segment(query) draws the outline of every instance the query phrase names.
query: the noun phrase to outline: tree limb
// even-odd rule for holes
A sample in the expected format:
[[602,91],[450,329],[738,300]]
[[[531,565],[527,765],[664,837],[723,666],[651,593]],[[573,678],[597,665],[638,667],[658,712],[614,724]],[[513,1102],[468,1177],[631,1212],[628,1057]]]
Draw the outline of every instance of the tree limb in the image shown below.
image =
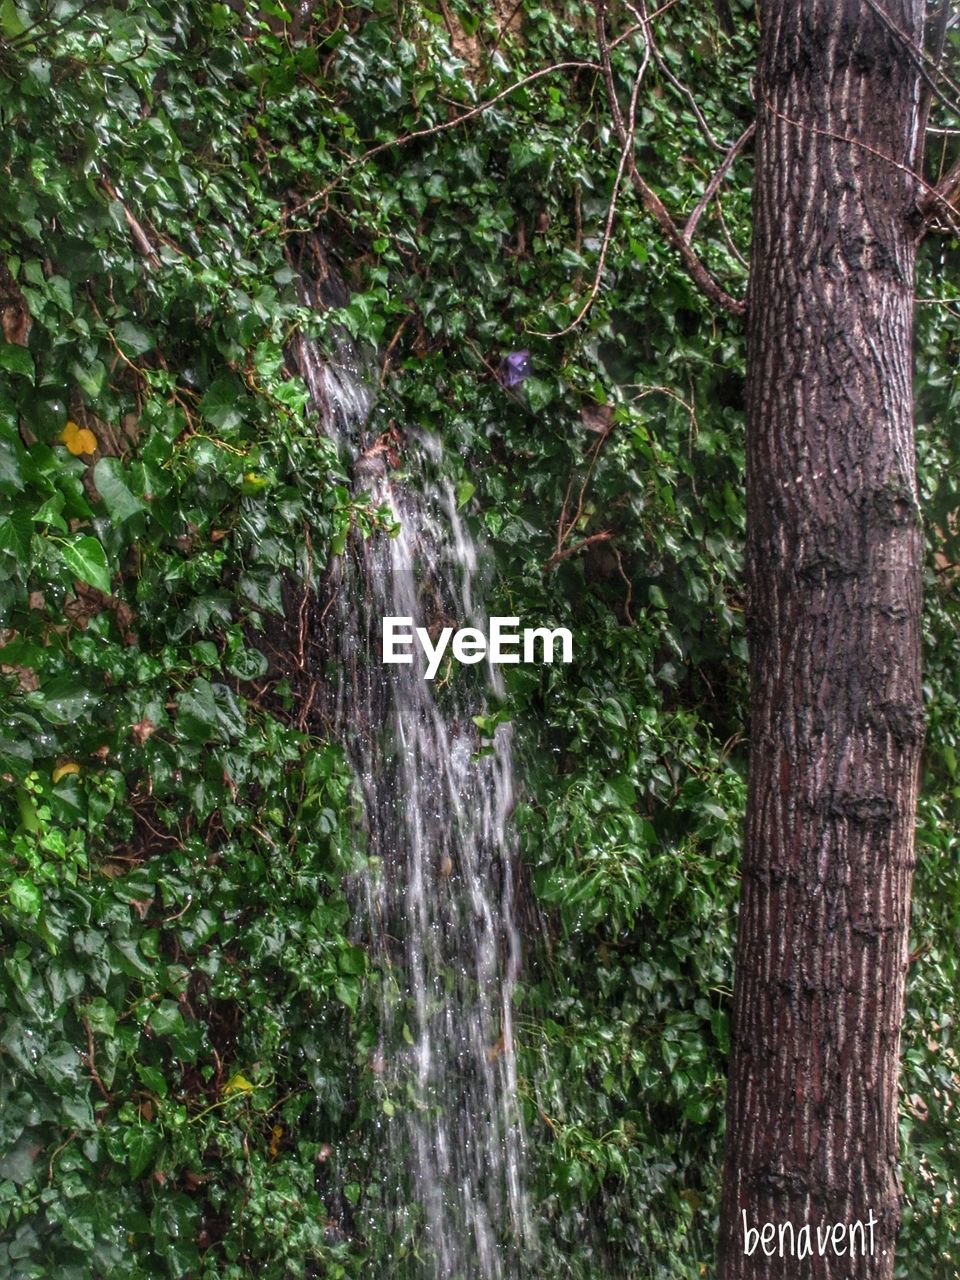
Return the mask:
[[549,573],[561,561],[592,545],[602,542],[608,542],[614,537],[613,532],[609,530],[604,530],[588,536],[572,545],[555,552],[545,563],[543,567],[543,574]]
[[682,233],[683,240],[689,244],[692,240],[701,216],[717,192],[732,164],[745,145],[754,135],[757,123],[753,121],[728,150],[724,159],[708,184],[700,200],[689,217]]

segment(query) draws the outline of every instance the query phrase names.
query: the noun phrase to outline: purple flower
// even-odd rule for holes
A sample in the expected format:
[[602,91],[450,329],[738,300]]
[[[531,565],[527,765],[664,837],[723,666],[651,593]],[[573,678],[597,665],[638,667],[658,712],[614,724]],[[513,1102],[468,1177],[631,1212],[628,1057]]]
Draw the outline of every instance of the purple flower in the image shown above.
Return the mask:
[[524,380],[532,375],[531,352],[525,349],[519,351],[508,353],[503,359],[500,365],[499,376],[501,383],[504,387],[514,387],[520,385]]

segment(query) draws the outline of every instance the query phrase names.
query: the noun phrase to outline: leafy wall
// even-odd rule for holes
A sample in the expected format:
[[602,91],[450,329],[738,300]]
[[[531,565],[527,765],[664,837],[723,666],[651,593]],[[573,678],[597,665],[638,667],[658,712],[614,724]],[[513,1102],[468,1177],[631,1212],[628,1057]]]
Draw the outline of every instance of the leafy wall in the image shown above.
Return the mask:
[[[462,503],[488,535],[498,570],[491,610],[574,626],[575,665],[512,672],[504,711],[516,724],[525,785],[515,818],[524,860],[527,950],[519,1013],[522,1086],[547,1277],[697,1278],[711,1269],[747,737],[740,559],[743,532],[742,337],[736,324],[711,312],[626,192],[603,248],[618,159],[582,5],[319,6],[305,20],[271,3],[241,17],[220,3],[26,6],[7,0],[0,9],[0,259],[0,574],[3,968],[0,978],[0,1272],[12,1277],[382,1275],[389,1243],[376,1238],[378,1087],[368,957],[352,943],[344,878],[363,856],[344,756],[309,710],[313,682],[308,632],[327,564],[353,526],[373,535],[385,516],[355,497],[284,356],[298,330],[334,347],[337,325],[378,353],[382,428],[415,422],[444,436]],[[954,525],[957,312],[938,303],[917,311],[922,476],[933,532],[927,618],[929,736],[904,1083],[906,1219],[900,1272],[948,1280],[948,1241],[958,1238],[954,1038],[960,898],[956,859],[958,712]],[[678,214],[693,209],[723,143],[750,121],[751,7],[671,10],[639,118],[644,174]],[[749,241],[749,157],[701,223],[710,266],[742,292]],[[322,270],[315,234],[352,291],[336,314],[311,315],[297,297],[297,270]],[[956,245],[928,253],[920,295],[956,298]],[[510,390],[495,375],[504,355],[527,348],[534,375]],[[616,48],[619,74],[631,76],[637,55],[628,41]],[[707,133],[674,76],[695,84]]]

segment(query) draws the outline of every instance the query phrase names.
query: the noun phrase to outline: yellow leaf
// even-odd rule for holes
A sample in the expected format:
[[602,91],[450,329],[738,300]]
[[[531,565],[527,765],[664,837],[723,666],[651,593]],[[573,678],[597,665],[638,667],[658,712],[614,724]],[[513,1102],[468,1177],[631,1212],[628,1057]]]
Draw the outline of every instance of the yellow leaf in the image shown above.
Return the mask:
[[68,420],[63,430],[60,434],[60,438],[66,446],[69,452],[75,456],[94,453],[97,447],[97,440],[94,434],[89,429],[81,427],[72,420]]
[[64,777],[70,775],[79,774],[81,771],[79,764],[73,761],[67,761],[53,769],[52,774],[52,780],[55,785],[58,782]]
[[254,1086],[240,1073],[235,1073],[226,1083],[223,1090],[224,1097],[236,1092],[249,1093],[254,1090]]

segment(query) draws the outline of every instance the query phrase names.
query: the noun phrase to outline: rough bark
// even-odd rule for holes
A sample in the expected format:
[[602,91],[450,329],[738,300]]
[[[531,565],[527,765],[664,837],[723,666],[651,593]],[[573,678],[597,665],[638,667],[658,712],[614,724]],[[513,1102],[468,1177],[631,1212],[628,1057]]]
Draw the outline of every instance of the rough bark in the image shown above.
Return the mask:
[[[918,187],[913,177],[921,94],[916,65],[893,28],[921,42],[923,7],[919,0],[764,0],[761,17],[753,255],[748,303],[748,577],[751,682],[751,755],[735,994],[719,1280],[890,1280],[900,1213],[897,1149],[897,1081],[914,847],[913,832],[922,723],[920,660],[920,529],[915,473],[912,407],[912,321]],[[855,1236],[856,1257],[836,1255],[832,1235],[821,1257],[816,1227],[868,1222],[873,1215],[872,1252]],[[813,1257],[792,1257],[789,1231],[747,1251],[746,1224],[809,1226]]]

